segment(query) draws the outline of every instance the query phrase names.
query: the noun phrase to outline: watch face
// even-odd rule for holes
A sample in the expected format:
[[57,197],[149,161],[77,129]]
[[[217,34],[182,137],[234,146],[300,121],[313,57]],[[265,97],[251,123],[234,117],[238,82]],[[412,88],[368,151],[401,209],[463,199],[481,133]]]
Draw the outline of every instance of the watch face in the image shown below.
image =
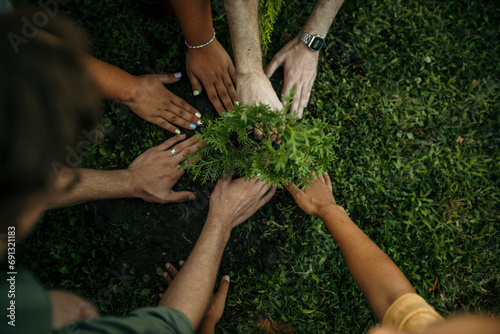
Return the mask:
[[324,43],[324,40],[321,38],[317,37],[313,37],[313,38],[309,45],[309,48],[314,51],[319,51]]

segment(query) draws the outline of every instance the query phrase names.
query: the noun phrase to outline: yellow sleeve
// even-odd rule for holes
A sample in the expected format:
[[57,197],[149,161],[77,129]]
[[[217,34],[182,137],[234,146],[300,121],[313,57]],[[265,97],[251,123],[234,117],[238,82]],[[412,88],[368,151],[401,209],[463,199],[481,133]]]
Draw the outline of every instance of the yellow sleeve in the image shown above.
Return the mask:
[[397,329],[400,331],[405,331],[410,333],[419,332],[432,323],[444,320],[422,297],[414,293],[408,293],[399,297],[389,308],[386,312],[381,325],[392,327]]

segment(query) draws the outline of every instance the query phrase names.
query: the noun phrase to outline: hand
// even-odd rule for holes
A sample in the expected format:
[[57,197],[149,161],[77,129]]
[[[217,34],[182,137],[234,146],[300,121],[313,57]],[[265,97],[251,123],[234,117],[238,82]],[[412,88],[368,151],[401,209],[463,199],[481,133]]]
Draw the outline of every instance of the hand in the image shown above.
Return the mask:
[[48,290],[47,293],[52,305],[52,328],[58,330],[62,330],[67,325],[81,320],[99,317],[98,311],[86,300],[75,294],[66,291],[58,290]]
[[[196,195],[192,192],[184,191],[175,192],[171,189],[184,173],[184,171],[179,164],[186,158],[183,156],[189,152],[195,152],[198,150],[197,141],[195,137],[179,142],[185,138],[185,133],[174,137],[155,147],[149,149],[135,159],[130,165],[127,170],[131,175],[135,196],[149,202],[163,203],[176,202],[183,202],[187,200],[194,200]],[[176,154],[172,156],[171,147],[176,150]]]
[[307,213],[316,217],[320,217],[324,209],[332,206],[336,206],[336,202],[332,192],[331,180],[326,172],[324,175],[317,178],[312,184],[312,185],[303,191],[297,188],[296,184],[289,184],[284,186],[292,195],[299,207]]
[[202,90],[202,83],[211,102],[220,115],[225,110],[232,110],[233,104],[237,99],[236,91],[233,84],[236,80],[235,69],[230,57],[218,41],[215,38],[212,43],[200,49],[188,49],[186,56],[186,65],[187,73],[193,89],[193,95],[198,95]]
[[[225,308],[225,303],[229,287],[230,278],[226,275],[221,279],[218,291],[211,296],[210,301],[197,332],[198,333],[213,333],[216,324],[222,316]],[[168,287],[172,282],[178,274],[178,270],[174,266],[169,263],[165,265],[167,271],[162,274]],[[179,261],[179,266],[182,267],[185,262],[183,261]],[[160,298],[163,298],[163,294],[160,294]]]
[[256,178],[246,181],[242,178],[234,180],[225,178],[223,175],[218,181],[216,186],[210,198],[209,211],[209,217],[214,218],[214,221],[225,223],[231,229],[240,224],[254,214],[259,209],[269,201],[276,192],[276,186],[271,187],[263,182]]
[[283,97],[288,96],[293,86],[295,88],[295,92],[290,110],[292,112],[296,112],[298,117],[302,117],[303,111],[308,103],[313,85],[317,74],[317,69],[319,56],[319,52],[313,52],[297,37],[286,44],[273,58],[265,70],[267,77],[270,78],[278,67],[284,66],[284,84],[282,92],[282,103],[284,103]]
[[146,75],[135,77],[136,82],[130,100],[123,103],[139,116],[144,119],[165,129],[170,132],[180,134],[180,130],[174,125],[177,125],[187,129],[194,130],[196,126],[201,125],[201,114],[184,100],[174,94],[165,88],[164,84],[177,82],[180,78],[176,78],[171,74],[167,75]]
[[[278,98],[269,80],[263,72],[254,72],[252,73],[238,76],[238,83],[237,90],[240,101],[247,103],[263,103],[269,105],[274,110],[279,110],[283,109],[283,105]],[[254,134],[256,139],[262,139],[263,135],[259,129],[254,129]],[[272,135],[271,140],[279,144],[282,140],[278,137]]]

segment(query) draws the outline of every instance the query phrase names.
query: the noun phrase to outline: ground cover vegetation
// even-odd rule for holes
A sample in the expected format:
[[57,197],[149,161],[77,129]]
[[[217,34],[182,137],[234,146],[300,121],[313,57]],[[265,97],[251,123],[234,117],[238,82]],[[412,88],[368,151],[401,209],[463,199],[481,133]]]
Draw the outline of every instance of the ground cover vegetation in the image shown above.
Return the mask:
[[[321,53],[317,77],[306,116],[328,120],[338,136],[335,160],[328,168],[336,198],[362,229],[396,262],[420,294],[444,315],[462,311],[499,312],[499,179],[500,11],[494,1],[347,1],[340,10]],[[136,307],[158,303],[158,295],[165,287],[160,276],[165,262],[186,259],[201,229],[208,206],[210,187],[184,177],[177,187],[196,190],[198,199],[193,203],[160,205],[130,199],[94,202],[49,212],[19,250],[23,264],[35,272],[46,286],[72,290],[94,301],[102,313],[122,315]],[[231,274],[231,284],[225,313],[217,327],[218,333],[260,333],[259,326],[279,326],[284,333],[289,327],[297,333],[362,333],[376,322],[365,300],[352,280],[336,246],[321,222],[300,212],[284,189],[264,208],[234,231],[221,265],[221,274]],[[173,72],[183,69],[185,52],[181,32],[175,18],[153,19],[140,15],[133,0],[93,1],[70,1],[63,9],[87,31],[95,56],[137,75],[156,71]],[[104,103],[101,125],[110,129],[84,156],[83,166],[103,169],[122,168],[147,149],[172,135],[146,122],[115,102]],[[305,20],[315,4],[311,1],[288,1],[281,6],[266,57],[268,61]],[[204,96],[193,97],[185,77],[180,83],[167,87],[199,109],[208,118],[215,113]],[[222,1],[214,1],[213,9],[218,39],[227,50],[231,49]],[[279,93],[281,83],[278,73],[273,83]]]
[[[204,145],[195,153],[188,155],[185,166],[190,177],[204,184],[209,181],[214,182],[223,175],[228,176],[243,176],[249,179],[257,177],[268,184],[276,185],[281,189],[283,184],[295,183],[302,188],[307,186],[316,176],[325,173],[334,160],[334,151],[337,141],[333,128],[325,120],[314,118],[299,121],[297,116],[289,112],[291,96],[290,94],[283,109],[275,111],[265,104],[259,103],[237,103],[232,111],[226,112],[219,117],[206,120],[202,128],[197,135]],[[256,140],[254,134],[254,129],[262,133],[263,139]]]

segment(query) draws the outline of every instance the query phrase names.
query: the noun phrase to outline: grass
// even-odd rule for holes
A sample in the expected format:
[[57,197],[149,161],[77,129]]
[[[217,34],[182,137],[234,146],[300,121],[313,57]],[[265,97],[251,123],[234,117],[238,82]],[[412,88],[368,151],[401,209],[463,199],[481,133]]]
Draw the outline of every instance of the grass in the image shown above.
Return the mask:
[[[340,139],[337,156],[329,171],[337,200],[366,233],[398,264],[419,293],[444,315],[467,311],[499,313],[500,284],[499,279],[499,191],[500,45],[500,11],[493,1],[346,1],[336,18],[321,54],[317,78],[308,110],[310,115],[327,119],[338,128]],[[336,245],[319,220],[308,217],[292,204],[286,193],[278,193],[276,206],[263,208],[257,217],[239,227],[236,235],[243,238],[249,229],[261,231],[261,243],[283,236],[272,272],[262,272],[261,257],[254,248],[247,248],[249,267],[231,273],[232,281],[225,314],[216,328],[222,333],[257,332],[257,319],[271,319],[274,326],[291,327],[297,333],[362,333],[373,325],[375,320],[364,298],[350,276]],[[154,295],[164,288],[157,273],[138,276],[131,267],[113,274],[95,251],[104,245],[110,250],[133,246],[134,238],[125,233],[127,222],[120,228],[113,228],[113,239],[85,223],[85,205],[48,212],[42,223],[21,250],[26,263],[46,285],[71,289],[101,301],[100,307],[106,313],[123,315],[135,307],[154,304]],[[184,68],[182,36],[175,18],[156,20],[138,15],[135,4],[128,1],[82,1],[70,3],[66,8],[88,32],[96,56],[135,74],[145,73],[150,68],[172,72]],[[89,167],[106,169],[126,166],[133,158],[169,135],[114,104],[109,102],[103,108],[103,119],[120,127],[116,136],[105,138],[89,152],[86,161]],[[284,6],[272,35],[268,62],[281,46],[281,33],[295,34],[313,6],[305,1],[292,1]],[[224,15],[215,22],[219,40],[230,51],[228,31]],[[219,15],[222,1],[215,1],[214,7]]]

